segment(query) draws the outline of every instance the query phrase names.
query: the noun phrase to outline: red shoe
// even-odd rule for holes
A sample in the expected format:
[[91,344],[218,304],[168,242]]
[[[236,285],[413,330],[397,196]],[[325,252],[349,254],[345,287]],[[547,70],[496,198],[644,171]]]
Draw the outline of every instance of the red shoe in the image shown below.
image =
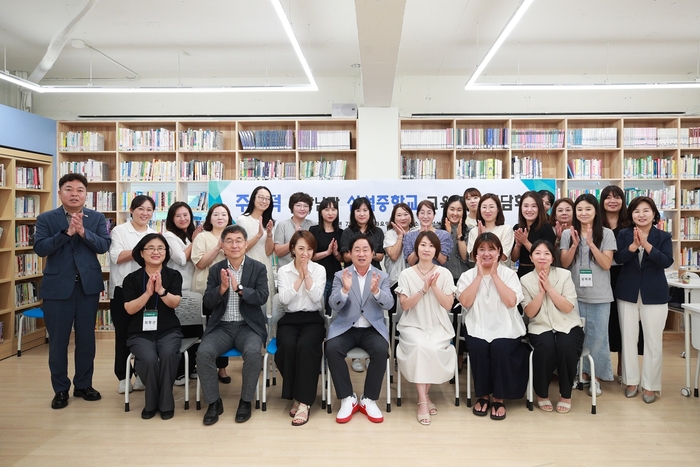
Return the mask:
[[350,421],[354,413],[361,409],[358,405],[357,398],[355,394],[342,399],[340,409],[336,417],[336,423],[346,423]]
[[382,413],[378,407],[376,401],[372,400],[362,397],[360,400],[359,410],[368,417],[369,420],[374,423],[381,423],[384,419]]

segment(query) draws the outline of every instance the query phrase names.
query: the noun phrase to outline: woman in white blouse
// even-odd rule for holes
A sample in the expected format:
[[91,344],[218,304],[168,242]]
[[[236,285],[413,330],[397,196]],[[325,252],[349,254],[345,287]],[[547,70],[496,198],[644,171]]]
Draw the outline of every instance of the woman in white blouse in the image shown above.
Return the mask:
[[507,417],[503,399],[519,399],[524,395],[528,374],[528,350],[521,340],[527,330],[517,308],[523,297],[521,286],[515,271],[498,263],[503,254],[503,248],[498,237],[493,232],[485,232],[476,237],[473,249],[476,267],[462,274],[457,285],[459,301],[466,310],[465,323],[467,331],[466,343],[472,368],[477,400],[472,412],[478,416],[485,416],[490,413],[491,419],[501,420]]
[[322,317],[324,310],[324,294],[326,279],[325,267],[311,261],[316,247],[316,240],[309,231],[301,230],[294,233],[289,242],[289,248],[293,261],[278,269],[279,299],[285,313],[279,320],[277,326],[277,351],[275,355],[275,362],[283,378],[282,398],[294,401],[291,413],[293,426],[301,426],[308,422],[310,407],[316,398],[319,372],[322,355],[322,343],[325,337],[324,321]]
[[533,384],[538,407],[545,412],[552,412],[554,407],[548,396],[549,388],[555,369],[558,375],[560,396],[555,408],[558,413],[568,413],[571,408],[571,394],[577,366],[582,350],[584,339],[584,334],[578,310],[575,286],[572,280],[570,271],[553,266],[555,249],[548,240],[540,239],[532,243],[531,254],[535,270],[520,278],[524,297],[522,304],[525,313],[530,320],[528,326],[528,338],[534,349],[533,360]]
[[476,238],[483,233],[488,232],[494,233],[498,237],[503,250],[503,256],[499,259],[504,265],[509,266],[511,253],[514,243],[514,233],[512,228],[505,224],[505,218],[500,200],[497,194],[487,193],[481,197],[477,210],[477,228],[472,228],[469,233],[467,245],[467,253],[473,256]]

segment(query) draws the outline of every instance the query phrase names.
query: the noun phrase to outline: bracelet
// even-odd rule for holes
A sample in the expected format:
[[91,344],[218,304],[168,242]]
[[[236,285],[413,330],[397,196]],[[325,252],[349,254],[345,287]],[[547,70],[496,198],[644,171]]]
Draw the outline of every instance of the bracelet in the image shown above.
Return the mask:
[[420,291],[423,296],[424,296],[428,293],[422,288],[421,287]]

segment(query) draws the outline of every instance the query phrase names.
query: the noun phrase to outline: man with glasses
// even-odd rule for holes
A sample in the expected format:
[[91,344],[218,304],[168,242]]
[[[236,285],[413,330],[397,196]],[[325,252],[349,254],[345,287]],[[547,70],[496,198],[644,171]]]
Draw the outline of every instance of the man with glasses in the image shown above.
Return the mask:
[[197,353],[198,374],[201,382],[204,402],[209,405],[203,420],[204,425],[212,425],[216,423],[223,412],[223,404],[220,397],[217,377],[216,358],[223,353],[233,348],[239,349],[243,358],[241,397],[235,417],[235,422],[242,423],[251,418],[251,404],[263,363],[262,348],[267,339],[266,318],[263,309],[269,294],[266,269],[263,264],[245,255],[247,247],[247,233],[241,226],[233,225],[225,228],[221,234],[222,246],[226,258],[210,267],[203,302],[204,306],[213,310]]
[[50,337],[49,346],[49,364],[51,380],[55,395],[51,403],[53,410],[67,407],[71,382],[68,376],[68,346],[72,330],[75,329],[75,374],[73,379],[74,397],[81,397],[89,402],[99,400],[102,395],[92,387],[95,351],[95,324],[99,295],[104,289],[100,265],[96,255],[108,252],[111,241],[103,214],[85,207],[88,181],[82,174],[68,174],[60,178],[58,194],[62,206],[37,216],[34,250],[40,257],[46,257],[39,297],[44,300],[42,305],[46,327]]

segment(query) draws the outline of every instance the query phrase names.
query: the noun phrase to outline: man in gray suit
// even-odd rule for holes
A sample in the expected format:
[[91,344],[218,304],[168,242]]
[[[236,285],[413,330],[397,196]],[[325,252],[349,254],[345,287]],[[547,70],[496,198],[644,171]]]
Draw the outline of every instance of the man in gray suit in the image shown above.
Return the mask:
[[197,353],[197,361],[198,373],[202,388],[204,402],[210,404],[203,420],[205,425],[211,425],[217,422],[223,411],[223,404],[219,394],[216,361],[217,357],[233,348],[237,349],[241,352],[243,359],[241,396],[235,418],[236,423],[246,422],[251,416],[251,404],[263,363],[262,348],[267,339],[266,318],[262,308],[266,303],[269,295],[266,266],[245,255],[247,247],[247,233],[241,226],[233,225],[225,228],[221,234],[222,246],[227,259],[213,265],[209,270],[206,290],[203,299],[203,306],[213,310]]
[[[383,421],[383,416],[376,403],[380,393],[388,356],[389,333],[384,320],[384,310],[391,308],[394,302],[387,274],[371,265],[373,250],[372,244],[366,235],[360,233],[355,236],[350,245],[352,265],[335,274],[332,291],[329,301],[331,308],[338,312],[338,317],[330,325],[326,342],[325,353],[336,390],[337,397],[341,400],[341,406],[336,418],[337,423],[347,423],[358,410],[365,414],[371,422],[379,423]],[[346,360],[347,352],[356,347],[362,347],[371,357],[365,381],[364,392],[359,401],[353,389]]]

